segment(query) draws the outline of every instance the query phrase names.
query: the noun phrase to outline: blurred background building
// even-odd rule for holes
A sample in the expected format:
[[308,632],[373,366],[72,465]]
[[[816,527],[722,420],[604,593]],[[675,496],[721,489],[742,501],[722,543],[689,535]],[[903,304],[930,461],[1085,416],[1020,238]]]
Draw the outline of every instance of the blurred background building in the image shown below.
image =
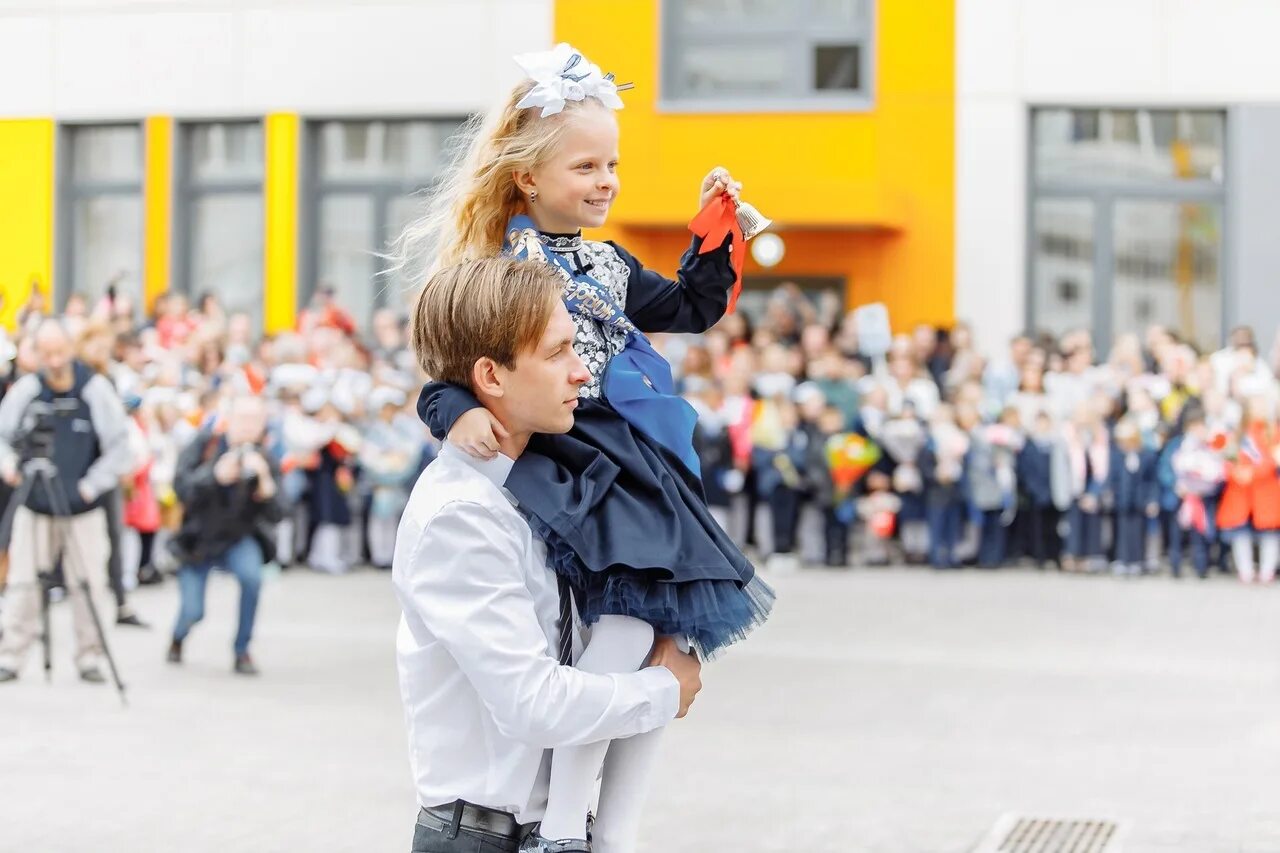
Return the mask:
[[1268,35],[1280,29],[1280,4],[1243,0],[430,0],[341,4],[309,0],[7,0],[0,7],[0,278],[8,321],[33,285],[51,290],[57,307],[74,291],[92,297],[110,285],[148,301],[162,291],[217,292],[230,310],[248,310],[267,331],[288,328],[319,282],[329,282],[361,321],[402,293],[405,283],[374,278],[378,250],[399,230],[440,173],[448,139],[468,114],[487,108],[518,76],[510,55],[568,40],[620,80],[633,82],[621,120],[624,189],[607,230],[648,262],[671,269],[685,243],[697,180],[713,165],[724,164],[746,183],[746,197],[777,222],[776,241],[748,261],[745,306],[784,279],[815,293],[835,285],[852,305],[884,301],[896,328],[969,319],[978,338],[994,342],[1022,330],[1092,326],[1100,339],[1164,323],[1211,347],[1233,323],[1280,315],[1280,243],[1269,236],[1280,202],[1280,60]]

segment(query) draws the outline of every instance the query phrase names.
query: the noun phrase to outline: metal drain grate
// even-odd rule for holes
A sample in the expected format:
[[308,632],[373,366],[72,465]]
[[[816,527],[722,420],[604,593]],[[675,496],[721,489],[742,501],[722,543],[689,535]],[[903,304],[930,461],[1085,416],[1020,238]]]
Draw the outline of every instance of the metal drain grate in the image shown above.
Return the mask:
[[975,853],[1120,853],[1126,826],[1116,821],[1101,819],[1059,819],[1005,814],[996,824],[980,845],[976,848]]

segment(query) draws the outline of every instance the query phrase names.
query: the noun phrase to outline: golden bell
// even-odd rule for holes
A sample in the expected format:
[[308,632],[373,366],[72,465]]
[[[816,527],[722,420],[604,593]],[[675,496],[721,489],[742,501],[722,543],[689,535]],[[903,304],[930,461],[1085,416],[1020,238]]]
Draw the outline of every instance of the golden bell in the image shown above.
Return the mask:
[[764,216],[752,205],[739,199],[736,203],[736,216],[737,222],[742,231],[745,240],[750,240],[765,230],[772,224],[772,220]]

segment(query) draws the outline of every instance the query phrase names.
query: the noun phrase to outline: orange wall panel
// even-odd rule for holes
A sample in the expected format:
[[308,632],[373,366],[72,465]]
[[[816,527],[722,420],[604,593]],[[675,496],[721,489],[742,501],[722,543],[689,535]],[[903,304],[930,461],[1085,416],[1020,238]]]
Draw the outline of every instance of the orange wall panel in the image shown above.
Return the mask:
[[570,42],[606,71],[637,86],[621,95],[627,106],[619,112],[623,188],[605,236],[620,240],[648,265],[671,272],[689,239],[684,227],[695,212],[698,183],[711,166],[724,165],[745,183],[744,195],[774,221],[787,246],[786,258],[770,274],[844,276],[851,305],[883,299],[896,329],[924,321],[949,324],[954,318],[954,181],[955,43],[954,0],[877,0],[872,106],[866,111],[701,113],[664,112],[659,102],[660,14],[659,0],[557,0],[555,28],[556,39]]

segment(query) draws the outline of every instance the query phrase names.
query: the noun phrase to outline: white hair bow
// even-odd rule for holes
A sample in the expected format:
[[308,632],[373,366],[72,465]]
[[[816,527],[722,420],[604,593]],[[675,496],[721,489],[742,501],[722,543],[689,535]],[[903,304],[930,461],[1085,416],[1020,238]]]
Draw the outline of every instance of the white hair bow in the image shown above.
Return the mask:
[[587,61],[582,53],[566,43],[559,43],[550,51],[521,54],[514,57],[515,61],[536,85],[516,104],[517,108],[541,107],[541,118],[561,112],[567,101],[579,101],[593,96],[612,109],[621,109],[623,104],[612,74],[602,74],[598,66]]

